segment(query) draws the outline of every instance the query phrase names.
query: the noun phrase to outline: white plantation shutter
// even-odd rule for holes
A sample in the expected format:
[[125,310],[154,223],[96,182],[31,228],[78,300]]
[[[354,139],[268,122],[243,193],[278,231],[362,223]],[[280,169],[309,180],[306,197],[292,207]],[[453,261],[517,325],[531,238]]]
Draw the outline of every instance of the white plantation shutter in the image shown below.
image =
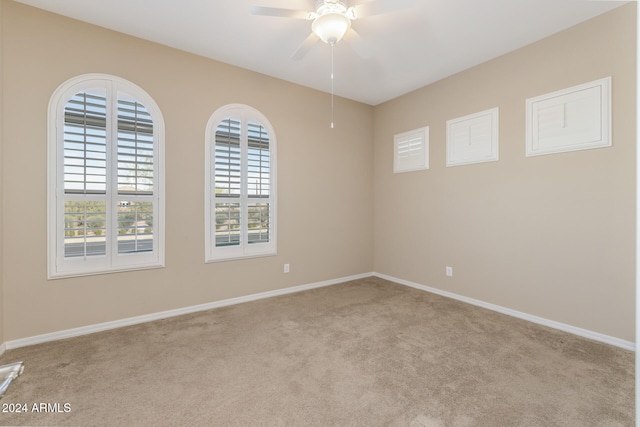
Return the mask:
[[153,231],[154,215],[154,133],[153,118],[143,104],[123,93],[119,93],[117,101],[117,191],[118,195],[117,208],[117,237],[119,254],[129,253],[152,252],[154,244],[154,235]]
[[215,135],[215,172],[216,194],[222,197],[239,198],[241,190],[241,162],[240,139],[240,123],[239,119],[227,118],[219,123]]
[[137,101],[118,98],[118,143],[117,147],[118,175],[118,194],[153,194],[154,146],[153,119],[145,107]]
[[605,78],[531,98],[526,100],[526,157],[597,148],[608,147],[612,145],[611,131],[611,77]]
[[429,128],[426,127],[399,134],[394,136],[394,173],[407,172],[428,169],[429,167],[429,159],[428,155],[429,145]]
[[276,247],[275,220],[275,141],[272,128],[264,116],[250,107],[242,105],[233,105],[222,108],[212,115],[207,126],[206,147],[206,194],[207,200],[205,211],[206,247],[206,261],[212,261],[275,254]]
[[447,148],[446,167],[461,165],[497,161],[499,156],[498,137],[499,130],[498,126],[499,116],[499,112],[498,108],[491,109],[472,114],[447,121]]
[[107,115],[105,94],[101,94],[99,90],[94,90],[93,93],[81,92],[74,95],[67,103],[64,110],[64,188],[66,194],[106,194],[106,154],[107,150],[106,119]]
[[247,240],[248,244],[265,243],[270,242],[270,224],[271,218],[270,203],[270,186],[271,168],[270,141],[269,134],[260,122],[248,122],[247,127],[248,146],[247,153],[247,196],[248,200],[247,217],[248,236]]
[[49,278],[163,266],[163,204],[160,196],[163,190],[162,161],[163,125],[161,114],[153,101],[144,91],[128,82],[113,76],[92,74],[73,78],[58,88],[50,101],[49,216]]
[[234,245],[238,247],[241,243],[240,236],[241,228],[241,207],[239,202],[241,193],[241,151],[240,147],[241,129],[241,121],[237,118],[226,118],[218,124],[215,134],[214,184],[215,192],[215,247]]
[[107,156],[107,106],[106,91],[95,89],[89,92],[85,91],[74,94],[64,107],[63,154],[63,180],[64,184],[63,215],[64,251],[61,255],[65,258],[78,258],[83,259],[106,254],[106,214]]

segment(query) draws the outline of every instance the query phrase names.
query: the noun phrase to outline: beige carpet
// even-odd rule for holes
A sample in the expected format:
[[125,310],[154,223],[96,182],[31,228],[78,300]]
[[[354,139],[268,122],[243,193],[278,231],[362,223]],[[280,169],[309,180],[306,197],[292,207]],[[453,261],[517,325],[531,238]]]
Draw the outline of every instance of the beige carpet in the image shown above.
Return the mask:
[[[27,403],[29,413],[0,413],[1,425],[126,426],[272,426],[630,426],[634,426],[634,357],[633,353],[375,278],[370,278],[328,287],[90,335],[8,351],[0,359],[0,364],[24,360],[25,373],[12,384],[0,405]],[[32,412],[33,403],[44,403],[61,412]]]

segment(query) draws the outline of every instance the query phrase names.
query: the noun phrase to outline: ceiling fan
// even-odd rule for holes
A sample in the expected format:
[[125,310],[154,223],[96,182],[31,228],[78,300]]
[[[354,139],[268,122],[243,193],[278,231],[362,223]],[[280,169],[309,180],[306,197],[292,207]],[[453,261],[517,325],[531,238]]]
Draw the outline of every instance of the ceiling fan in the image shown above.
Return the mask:
[[256,6],[252,6],[252,14],[300,19],[312,21],[310,34],[292,55],[292,59],[302,59],[311,48],[320,40],[332,46],[338,42],[344,37],[359,56],[366,59],[371,56],[371,49],[351,26],[352,21],[369,16],[392,12],[413,6],[415,0],[353,0],[349,2],[337,0],[317,0],[313,11]]

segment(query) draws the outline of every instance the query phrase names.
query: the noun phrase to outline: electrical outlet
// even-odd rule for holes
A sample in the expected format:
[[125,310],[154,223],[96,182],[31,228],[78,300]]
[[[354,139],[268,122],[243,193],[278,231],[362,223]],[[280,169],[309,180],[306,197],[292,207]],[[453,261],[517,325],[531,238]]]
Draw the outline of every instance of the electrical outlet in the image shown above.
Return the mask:
[[285,265],[284,263],[284,273],[289,273],[290,271],[290,264],[286,263]]
[[453,268],[450,266],[446,266],[446,276],[451,277],[453,276]]

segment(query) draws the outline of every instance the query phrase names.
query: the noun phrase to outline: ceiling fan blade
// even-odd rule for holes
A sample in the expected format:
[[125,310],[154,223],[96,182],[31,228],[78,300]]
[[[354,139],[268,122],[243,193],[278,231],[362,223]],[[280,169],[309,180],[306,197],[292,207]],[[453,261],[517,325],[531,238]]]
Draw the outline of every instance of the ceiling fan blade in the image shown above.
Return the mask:
[[379,0],[375,1],[370,1],[350,5],[355,11],[356,18],[360,18],[403,10],[411,8],[415,5],[415,0]]
[[291,58],[297,60],[301,60],[316,43],[319,39],[314,33],[310,33],[310,34],[302,43],[292,55]]
[[351,47],[361,59],[370,59],[373,55],[373,51],[372,46],[368,43],[351,27],[344,37],[344,40],[348,42]]
[[259,15],[281,17],[300,19],[309,19],[309,17],[312,12],[307,12],[307,11],[291,9],[277,8],[257,6],[252,6],[251,13],[255,15]]

